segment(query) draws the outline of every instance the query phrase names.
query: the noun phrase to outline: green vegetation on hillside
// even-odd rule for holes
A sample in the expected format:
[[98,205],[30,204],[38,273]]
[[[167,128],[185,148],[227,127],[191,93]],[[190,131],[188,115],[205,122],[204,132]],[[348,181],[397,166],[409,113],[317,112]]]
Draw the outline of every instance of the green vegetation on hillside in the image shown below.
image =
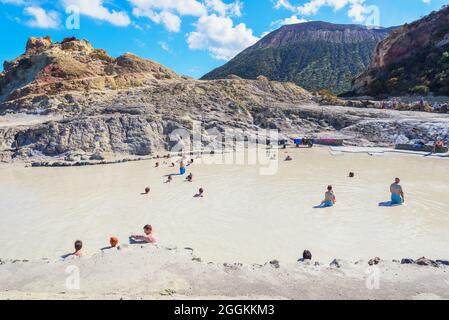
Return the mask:
[[437,95],[449,95],[449,43],[441,47],[427,47],[408,58],[404,59],[397,63],[392,64],[383,69],[370,71],[372,76],[376,79],[368,85],[368,92],[372,95],[378,96],[381,95],[407,95],[411,94],[422,95],[427,95],[430,93]]
[[248,79],[253,79],[262,74],[271,80],[280,81],[290,81],[310,91],[317,91],[323,89],[329,90],[336,94],[350,90],[352,79],[364,70],[370,64],[373,52],[377,44],[376,40],[368,40],[363,42],[351,43],[345,43],[318,41],[305,41],[281,47],[269,47],[246,50],[237,56],[232,61],[204,76],[203,79],[220,79],[232,74]]

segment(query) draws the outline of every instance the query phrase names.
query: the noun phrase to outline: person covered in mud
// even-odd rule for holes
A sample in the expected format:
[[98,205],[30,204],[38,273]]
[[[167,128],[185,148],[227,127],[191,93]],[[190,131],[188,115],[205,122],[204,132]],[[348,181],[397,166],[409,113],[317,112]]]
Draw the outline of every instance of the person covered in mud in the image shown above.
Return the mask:
[[194,197],[196,198],[200,198],[204,197],[204,189],[202,188],[200,188],[198,192]]
[[144,234],[142,235],[131,235],[130,238],[129,237],[131,243],[157,243],[157,238],[154,236],[153,231],[153,227],[150,225],[148,224],[144,226],[143,231],[144,229]]
[[405,198],[403,190],[401,184],[400,186],[400,181],[402,181],[398,178],[395,178],[395,182],[390,186],[391,197],[391,201],[393,205],[400,205],[404,203],[405,202]]
[[77,240],[77,242],[76,240],[74,244],[75,252],[74,251],[73,256],[80,257],[82,256],[82,250],[81,252],[83,245],[83,244],[81,240]]

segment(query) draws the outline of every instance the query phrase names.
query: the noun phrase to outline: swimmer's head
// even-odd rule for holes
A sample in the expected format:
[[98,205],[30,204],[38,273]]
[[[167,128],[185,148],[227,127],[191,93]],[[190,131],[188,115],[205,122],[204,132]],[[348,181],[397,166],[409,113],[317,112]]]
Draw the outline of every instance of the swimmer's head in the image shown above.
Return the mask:
[[143,229],[144,229],[144,233],[147,234],[147,235],[152,233],[153,229],[151,225],[147,224],[148,225],[145,225]]
[[306,260],[310,260],[312,259],[312,255],[310,251],[309,250],[305,250],[303,253],[303,259]]
[[74,246],[76,251],[80,251],[82,249],[83,245],[83,244],[81,240],[77,240],[76,242],[75,240]]
[[111,237],[110,239],[110,243],[111,247],[116,247],[118,245],[118,241],[119,242],[117,237]]

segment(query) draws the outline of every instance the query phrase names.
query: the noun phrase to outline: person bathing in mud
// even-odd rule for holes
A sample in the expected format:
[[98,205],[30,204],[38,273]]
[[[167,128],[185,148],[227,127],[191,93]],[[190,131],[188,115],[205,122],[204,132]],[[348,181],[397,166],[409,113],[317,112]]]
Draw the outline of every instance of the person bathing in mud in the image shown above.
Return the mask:
[[77,242],[76,240],[74,244],[75,252],[74,251],[73,256],[80,257],[82,256],[82,252],[81,252],[83,245],[82,241],[81,240],[77,240]]
[[196,198],[200,198],[204,197],[204,189],[202,188],[200,188],[198,192],[194,197]]
[[157,239],[153,234],[153,228],[152,226],[148,224],[149,225],[145,225],[143,229],[144,231],[144,235],[134,235],[130,236],[130,241],[133,242],[153,243],[157,243]]
[[335,194],[333,190],[333,187],[329,185],[325,194],[325,199],[322,201],[321,206],[324,207],[330,207],[334,206],[336,202],[336,198]]
[[390,186],[391,198],[391,203],[394,205],[400,205],[404,203],[405,202],[405,198],[403,190],[401,184],[400,186],[400,181],[402,181],[398,178],[395,178],[395,182]]

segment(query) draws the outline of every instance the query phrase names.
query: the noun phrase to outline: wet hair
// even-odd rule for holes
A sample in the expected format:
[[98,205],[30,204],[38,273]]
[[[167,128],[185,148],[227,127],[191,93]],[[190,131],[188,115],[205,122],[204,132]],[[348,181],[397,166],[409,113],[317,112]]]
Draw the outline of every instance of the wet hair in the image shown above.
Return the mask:
[[308,250],[304,250],[303,255],[303,259],[306,260],[310,260],[312,259],[312,255],[310,251]]
[[151,230],[152,232],[153,227],[152,229],[152,225],[146,224],[148,225],[145,225],[143,229],[146,230]]
[[110,239],[110,243],[111,247],[115,247],[117,246],[119,241],[117,237],[111,237]]
[[333,188],[330,184],[327,188],[330,192]]
[[78,251],[82,249],[83,245],[82,241],[81,240],[77,240],[77,242],[76,240],[74,244],[75,250],[77,250]]

